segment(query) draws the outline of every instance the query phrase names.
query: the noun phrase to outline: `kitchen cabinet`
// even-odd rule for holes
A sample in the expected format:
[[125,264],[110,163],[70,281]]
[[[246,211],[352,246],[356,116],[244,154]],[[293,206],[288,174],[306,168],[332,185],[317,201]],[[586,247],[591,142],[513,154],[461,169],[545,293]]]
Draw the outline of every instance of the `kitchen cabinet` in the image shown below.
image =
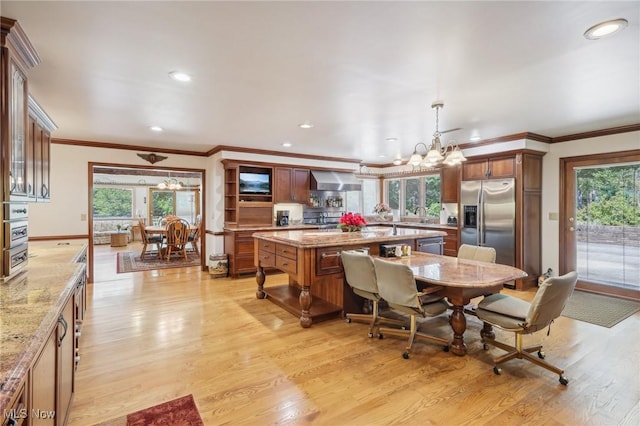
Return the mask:
[[240,274],[255,273],[256,269],[254,263],[254,243],[252,235],[256,230],[251,230],[247,231],[236,231],[238,232],[228,231],[224,231],[224,243],[225,251],[228,255],[229,273],[232,278],[237,278]]
[[454,167],[446,167],[441,170],[441,203],[458,203],[460,186],[460,166],[456,166]]
[[542,158],[544,154],[536,151],[522,150],[506,155],[502,155],[498,158],[488,157],[469,159],[462,167],[462,181],[501,178],[514,178],[515,186],[515,214],[514,229],[515,239],[514,266],[527,272],[528,276],[522,280],[517,280],[513,287],[519,290],[536,287],[537,278],[541,273],[541,228],[542,212],[541,208],[542,174]]
[[488,158],[477,160],[469,160],[462,165],[462,180],[500,179],[501,178],[515,177],[516,173],[515,155],[503,158]]
[[29,96],[29,106],[27,140],[27,154],[26,161],[27,175],[26,177],[27,181],[26,190],[29,201],[46,202],[50,201],[50,156],[51,132],[57,128],[54,123],[31,96]]
[[277,167],[274,170],[275,179],[274,177],[274,202],[279,203],[293,202],[305,204],[309,202],[310,172],[308,169]]
[[29,388],[31,389],[30,408],[29,413],[32,426],[61,426],[66,424],[74,389],[75,349],[74,339],[75,309],[74,297],[72,293],[59,316],[55,325],[45,342],[44,346],[31,371]]

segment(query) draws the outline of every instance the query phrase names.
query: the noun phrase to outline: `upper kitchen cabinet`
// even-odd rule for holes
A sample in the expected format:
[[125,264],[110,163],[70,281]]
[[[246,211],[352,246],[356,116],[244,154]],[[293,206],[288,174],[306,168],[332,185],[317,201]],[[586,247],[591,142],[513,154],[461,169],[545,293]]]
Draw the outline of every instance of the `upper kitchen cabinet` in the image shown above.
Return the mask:
[[460,166],[453,167],[446,167],[441,170],[441,203],[457,203],[459,199],[460,181]]
[[516,171],[515,156],[512,156],[500,158],[489,158],[478,160],[470,160],[464,163],[462,167],[462,180],[466,181],[469,180],[496,179],[515,177]]
[[0,100],[3,113],[0,119],[0,140],[2,148],[3,178],[3,200],[28,201],[28,156],[31,152],[27,140],[28,124],[27,120],[28,100],[28,70],[38,64],[40,60],[35,50],[17,21],[4,17],[0,17],[0,59],[1,90],[2,96]]
[[274,202],[279,203],[284,203],[291,202],[305,204],[309,202],[310,173],[308,169],[291,168],[283,167],[274,167],[275,180],[274,193]]
[[27,141],[26,145],[27,157],[26,167],[27,171],[27,186],[26,184],[27,195],[30,201],[46,202],[50,200],[50,158],[51,132],[55,130],[56,126],[50,118],[31,96],[29,96],[28,105],[28,118]]

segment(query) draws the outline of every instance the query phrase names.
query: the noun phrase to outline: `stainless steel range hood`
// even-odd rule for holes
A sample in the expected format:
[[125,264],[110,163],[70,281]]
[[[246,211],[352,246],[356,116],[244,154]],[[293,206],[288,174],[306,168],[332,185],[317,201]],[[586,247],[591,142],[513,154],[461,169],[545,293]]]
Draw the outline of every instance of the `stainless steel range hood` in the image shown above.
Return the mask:
[[310,189],[313,190],[336,191],[361,191],[361,182],[352,173],[329,171],[317,171],[311,170],[311,184]]

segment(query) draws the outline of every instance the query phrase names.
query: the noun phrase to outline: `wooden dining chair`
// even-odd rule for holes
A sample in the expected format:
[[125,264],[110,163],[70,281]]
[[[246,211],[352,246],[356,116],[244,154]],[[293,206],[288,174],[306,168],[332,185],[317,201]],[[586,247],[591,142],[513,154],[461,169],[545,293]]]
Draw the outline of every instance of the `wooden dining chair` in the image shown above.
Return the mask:
[[202,223],[201,222],[201,217],[202,216],[198,215],[195,223],[196,229],[189,232],[188,240],[188,244],[189,244],[192,251],[199,255],[199,246],[198,248],[200,236]]
[[189,226],[188,222],[182,219],[179,219],[168,222],[166,228],[166,245],[164,249],[166,256],[166,260],[170,260],[171,254],[174,253],[181,253],[185,260],[187,260],[187,256],[186,247],[188,242],[189,230]]
[[139,225],[142,244],[142,248],[140,256],[141,260],[145,260],[144,259],[145,254],[147,254],[147,250],[149,245],[155,245],[156,247],[158,257],[160,257],[161,250],[161,246],[163,242],[163,237],[160,235],[149,235],[146,231],[146,226],[142,220],[139,220]]

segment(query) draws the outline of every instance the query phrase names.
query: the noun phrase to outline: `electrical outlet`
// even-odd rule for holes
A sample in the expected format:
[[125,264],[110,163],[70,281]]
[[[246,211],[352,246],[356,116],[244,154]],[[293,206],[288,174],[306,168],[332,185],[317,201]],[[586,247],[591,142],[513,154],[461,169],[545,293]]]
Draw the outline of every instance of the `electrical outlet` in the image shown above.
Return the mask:
[[87,214],[84,214],[84,213],[79,216],[81,216],[80,220],[82,221],[86,221],[87,219]]

